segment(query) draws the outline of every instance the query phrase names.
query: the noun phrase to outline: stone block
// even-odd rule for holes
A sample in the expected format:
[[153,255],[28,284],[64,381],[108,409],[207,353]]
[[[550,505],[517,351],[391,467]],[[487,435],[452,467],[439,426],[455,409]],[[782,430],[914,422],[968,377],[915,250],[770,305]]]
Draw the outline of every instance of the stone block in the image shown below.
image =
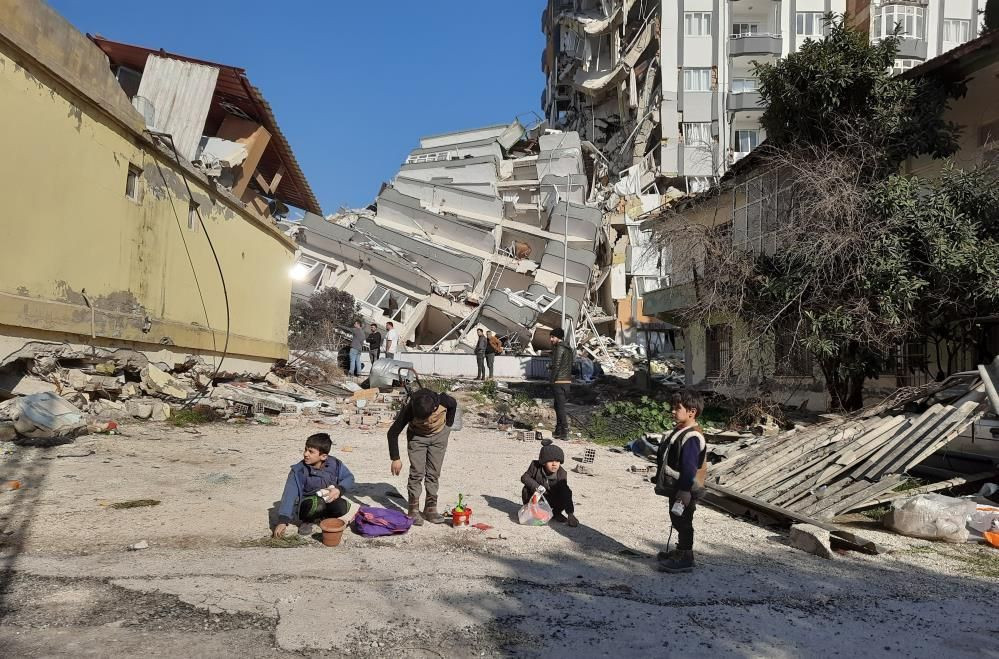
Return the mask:
[[835,557],[831,547],[831,540],[829,531],[810,524],[796,524],[791,527],[789,539],[791,546],[826,559],[831,559]]

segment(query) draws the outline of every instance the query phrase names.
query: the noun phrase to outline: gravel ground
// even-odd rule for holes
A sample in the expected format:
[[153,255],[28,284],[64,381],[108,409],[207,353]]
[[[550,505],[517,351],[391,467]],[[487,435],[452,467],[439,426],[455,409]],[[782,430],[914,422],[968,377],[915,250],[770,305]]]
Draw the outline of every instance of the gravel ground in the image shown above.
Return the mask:
[[[7,572],[0,576],[0,650],[7,656],[272,656],[294,652],[310,656],[686,656],[718,652],[738,656],[989,656],[999,626],[992,622],[999,567],[990,550],[935,544],[862,529],[892,551],[876,558],[849,552],[829,562],[790,548],[782,531],[760,527],[703,507],[696,515],[698,570],[685,576],[655,573],[653,555],[663,546],[668,529],[665,507],[641,478],[627,471],[638,459],[598,448],[593,477],[569,473],[582,526],[521,527],[515,523],[522,471],[537,454],[539,443],[520,443],[497,431],[468,429],[454,435],[443,469],[441,503],[453,504],[462,491],[477,521],[494,527],[489,530],[426,526],[394,539],[365,539],[348,533],[338,548],[326,548],[310,537],[297,548],[279,549],[260,546],[289,465],[299,458],[305,435],[323,429],[335,436],[335,452],[358,476],[355,502],[401,506],[388,492],[405,492],[405,477],[391,477],[383,431],[357,432],[303,418],[282,418],[276,426],[211,425],[185,431],[160,424],[128,425],[123,436],[79,438],[73,445],[43,449],[1,445],[0,475],[25,481],[22,490],[0,493],[0,547]],[[115,509],[109,504],[136,499],[161,500],[153,507]],[[570,470],[586,445],[564,444]],[[132,552],[126,546],[144,540],[150,549]]]

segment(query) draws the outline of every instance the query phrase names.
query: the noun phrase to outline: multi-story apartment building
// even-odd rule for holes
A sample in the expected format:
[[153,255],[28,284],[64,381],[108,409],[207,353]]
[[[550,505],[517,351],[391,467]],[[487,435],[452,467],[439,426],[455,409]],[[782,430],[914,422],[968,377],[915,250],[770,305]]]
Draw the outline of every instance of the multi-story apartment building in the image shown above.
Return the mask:
[[766,138],[758,123],[762,110],[752,64],[775,60],[799,49],[807,38],[821,38],[826,30],[825,13],[845,13],[873,39],[883,38],[900,25],[902,40],[894,69],[899,73],[970,40],[979,33],[983,0],[549,0],[542,22],[548,41],[542,65],[548,79],[542,102],[548,121],[554,126],[575,130],[601,150],[617,173],[634,166],[638,171],[624,172],[639,193],[671,185],[685,192],[702,189]]

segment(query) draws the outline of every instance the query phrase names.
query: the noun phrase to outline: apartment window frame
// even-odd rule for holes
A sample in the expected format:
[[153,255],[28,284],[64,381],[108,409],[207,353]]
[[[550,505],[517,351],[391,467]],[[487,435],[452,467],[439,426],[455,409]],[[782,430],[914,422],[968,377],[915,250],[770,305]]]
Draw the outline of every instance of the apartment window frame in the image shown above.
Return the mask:
[[738,22],[732,24],[731,38],[741,38],[760,35],[760,22]]
[[407,157],[405,164],[416,164],[432,162],[446,162],[455,159],[455,153],[449,150],[413,155]]
[[894,61],[891,71],[891,75],[898,75],[923,63],[921,60],[908,58],[899,58]]
[[[400,317],[405,307],[410,301],[410,296],[386,285],[376,282],[371,291],[364,297],[364,304],[373,309],[378,309],[386,319],[393,321],[400,320]],[[390,300],[394,296],[398,304],[394,310],[389,306],[383,306],[387,300]],[[377,302],[370,301],[376,298]]]
[[810,11],[801,11],[796,13],[795,20],[795,31],[797,36],[814,37],[819,37],[824,36],[826,26],[823,18],[825,13]]
[[713,17],[712,12],[705,12],[697,11],[695,12],[684,12],[684,35],[688,37],[712,37],[712,32]]
[[756,77],[751,76],[747,77],[733,77],[730,86],[730,93],[734,94],[751,93],[759,91],[759,81]]
[[[748,153],[757,147],[761,143],[760,134],[760,129],[734,129],[733,140],[733,151],[737,153]],[[749,140],[752,144],[748,149],[740,148],[747,145],[740,142],[740,134],[752,135],[753,139]]]
[[732,326],[728,324],[717,324],[705,327],[705,348],[706,366],[705,377],[716,379],[732,375]]
[[125,197],[135,202],[140,202],[140,182],[142,171],[138,166],[129,164],[127,170],[126,176]]
[[[953,18],[943,18],[943,43],[948,44],[954,44],[954,47],[965,43],[971,39],[972,32],[971,29],[971,21],[967,19]],[[948,36],[957,37],[956,39],[948,38]]]
[[683,143],[687,146],[691,146],[710,147],[714,142],[714,137],[712,131],[712,122],[684,122],[681,126],[683,137]]
[[684,92],[708,92],[712,91],[713,83],[712,69],[708,67],[688,67],[683,69],[683,88]]
[[907,4],[891,3],[882,5],[873,13],[874,28],[871,37],[879,39],[892,36],[896,25],[901,25],[902,29],[898,36],[902,38],[925,40],[926,36],[926,15],[925,8]]

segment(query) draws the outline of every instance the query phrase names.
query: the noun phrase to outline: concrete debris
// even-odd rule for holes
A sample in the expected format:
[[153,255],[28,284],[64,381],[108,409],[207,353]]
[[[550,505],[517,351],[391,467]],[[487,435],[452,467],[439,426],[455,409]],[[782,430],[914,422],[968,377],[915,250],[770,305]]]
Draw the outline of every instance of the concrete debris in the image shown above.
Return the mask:
[[147,540],[143,540],[128,546],[127,549],[131,551],[135,551],[147,549],[149,548],[149,544]]
[[152,416],[153,406],[153,402],[146,402],[135,400],[131,400],[126,403],[126,408],[129,415],[135,418],[142,419],[148,419]]
[[151,404],[150,420],[155,421],[166,421],[171,415],[171,409],[169,405],[161,401],[156,401]]
[[86,431],[86,417],[80,410],[64,399],[51,392],[44,392],[15,399],[12,419],[16,430],[22,436],[34,438],[48,438],[71,437]]
[[194,392],[185,386],[180,380],[151,364],[142,369],[141,373],[142,389],[148,393],[162,395],[171,398],[182,400],[192,397]]
[[831,559],[836,557],[831,547],[831,536],[828,530],[809,524],[795,524],[791,526],[789,539],[791,546],[822,558]]

